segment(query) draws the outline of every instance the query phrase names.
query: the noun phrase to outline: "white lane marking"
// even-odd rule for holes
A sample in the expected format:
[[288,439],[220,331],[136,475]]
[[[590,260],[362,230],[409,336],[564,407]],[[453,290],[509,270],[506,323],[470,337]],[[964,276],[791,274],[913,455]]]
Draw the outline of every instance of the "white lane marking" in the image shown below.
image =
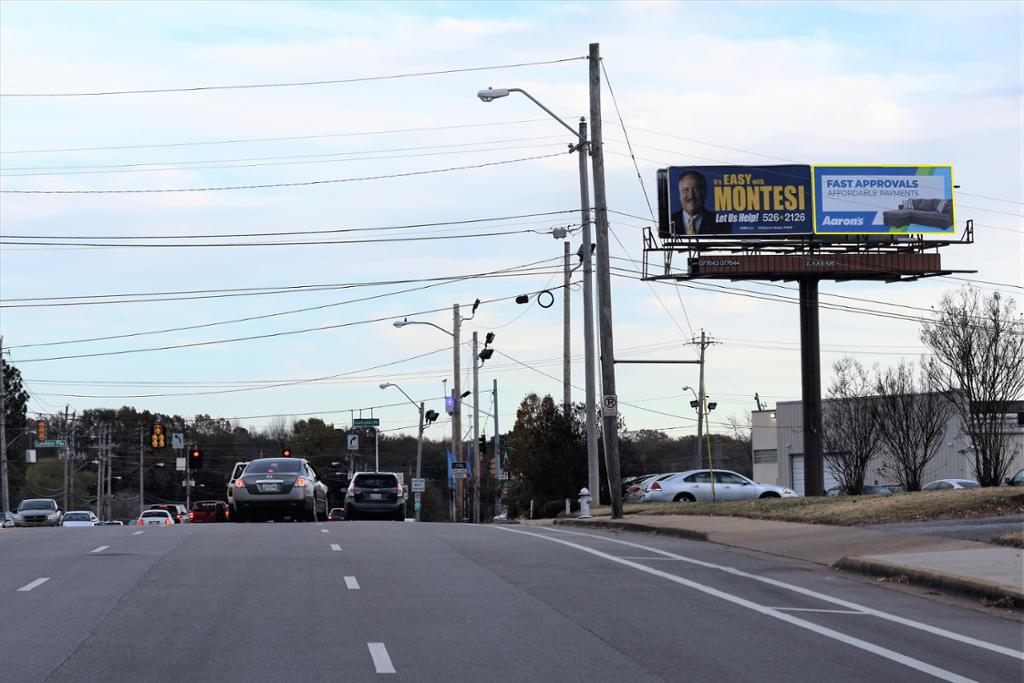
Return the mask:
[[144,532],[140,530],[141,531],[137,531],[133,532],[133,535],[139,535],[144,533]]
[[627,560],[572,542],[535,533],[498,527],[503,531],[525,535],[564,545],[581,551],[688,587],[737,605],[835,640],[941,679],[957,683],[967,683],[973,680],[941,668],[834,630],[750,601],[740,597],[681,577],[670,573]]
[[837,610],[827,609],[805,608],[783,607],[774,607],[770,609],[782,611],[823,613],[840,614],[866,615],[865,612],[853,610]]
[[369,642],[367,645],[375,666],[376,673],[383,674],[396,673],[384,643],[378,642]]
[[352,590],[359,590],[360,588],[359,584],[355,576],[345,576],[344,578],[347,589]]
[[331,544],[330,548],[331,546],[332,551],[341,551],[342,549],[340,545],[338,544]]
[[104,545],[98,547],[91,551],[89,552],[94,553],[98,553],[102,552],[110,547],[109,545]]
[[791,591],[886,620],[969,645],[1019,659],[1024,660],[1024,652],[1001,646],[919,622],[804,588],[730,567],[706,562],[626,541],[585,533],[565,531],[558,529],[549,529],[561,533],[588,537],[628,546],[639,548],[696,565],[721,571],[754,580]]
[[329,530],[327,529],[320,529],[321,533],[329,533]]
[[49,580],[49,577],[43,577],[35,580],[18,589],[19,592],[26,592],[30,591]]

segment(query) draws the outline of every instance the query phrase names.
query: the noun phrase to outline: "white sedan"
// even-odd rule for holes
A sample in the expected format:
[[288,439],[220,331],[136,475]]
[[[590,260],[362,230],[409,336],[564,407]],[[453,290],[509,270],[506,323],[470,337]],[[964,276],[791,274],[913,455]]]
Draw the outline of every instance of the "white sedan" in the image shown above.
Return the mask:
[[[799,497],[792,489],[770,484],[759,484],[735,472],[724,470],[713,470],[703,469],[683,472],[655,481],[644,495],[644,502],[706,502],[715,501],[722,502],[768,498]],[[712,479],[715,485],[712,491]]]
[[97,525],[100,521],[96,515],[90,511],[70,511],[65,514],[62,522],[62,526],[67,527],[91,527]]
[[173,526],[175,523],[174,519],[168,511],[161,509],[144,510],[135,523],[139,526],[148,526],[152,525],[165,526]]

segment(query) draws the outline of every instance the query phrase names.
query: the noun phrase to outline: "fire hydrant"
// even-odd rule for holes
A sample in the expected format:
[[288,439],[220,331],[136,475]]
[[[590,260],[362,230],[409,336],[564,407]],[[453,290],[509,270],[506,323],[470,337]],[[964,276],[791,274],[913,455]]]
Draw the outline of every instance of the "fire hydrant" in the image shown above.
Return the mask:
[[591,501],[591,496],[589,490],[585,487],[580,490],[579,499],[580,509],[579,518],[582,519],[591,518],[591,513],[590,507]]

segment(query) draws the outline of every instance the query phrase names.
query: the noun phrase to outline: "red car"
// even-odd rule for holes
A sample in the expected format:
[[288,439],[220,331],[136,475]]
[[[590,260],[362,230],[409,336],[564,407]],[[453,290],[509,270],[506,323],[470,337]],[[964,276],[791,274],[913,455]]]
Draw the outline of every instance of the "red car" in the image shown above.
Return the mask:
[[221,501],[210,500],[206,501],[197,501],[193,503],[192,508],[189,513],[189,521],[193,523],[208,523],[227,522],[230,518],[230,513],[228,509],[227,504]]

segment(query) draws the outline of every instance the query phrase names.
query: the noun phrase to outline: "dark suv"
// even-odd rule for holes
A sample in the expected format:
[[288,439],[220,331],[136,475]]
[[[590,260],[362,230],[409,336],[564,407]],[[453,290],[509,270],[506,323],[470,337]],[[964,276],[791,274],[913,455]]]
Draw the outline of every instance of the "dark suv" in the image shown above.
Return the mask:
[[345,517],[349,520],[354,520],[365,516],[378,515],[403,522],[405,518],[405,492],[396,474],[387,472],[357,472],[353,477],[348,488],[345,503]]

